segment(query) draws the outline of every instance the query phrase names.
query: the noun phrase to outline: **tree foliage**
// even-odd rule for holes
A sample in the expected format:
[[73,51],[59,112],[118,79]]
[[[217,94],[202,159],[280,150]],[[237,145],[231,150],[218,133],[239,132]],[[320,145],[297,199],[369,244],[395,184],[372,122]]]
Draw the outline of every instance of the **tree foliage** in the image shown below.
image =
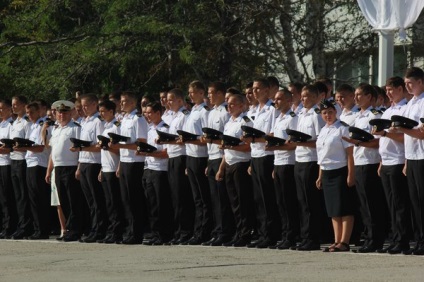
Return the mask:
[[256,75],[279,75],[283,73],[291,80],[310,80],[320,75],[332,75],[332,64],[346,64],[368,50],[375,42],[375,36],[370,31],[355,2],[347,0],[332,1],[326,0],[269,0],[265,1],[241,0],[143,0],[8,0],[0,4],[0,86],[5,94],[24,94],[31,98],[42,97],[50,100],[68,97],[77,90],[99,94],[121,89],[130,89],[143,93],[154,93],[166,86],[178,86],[185,88],[188,82],[194,79],[206,81],[222,80],[232,85],[241,86]]

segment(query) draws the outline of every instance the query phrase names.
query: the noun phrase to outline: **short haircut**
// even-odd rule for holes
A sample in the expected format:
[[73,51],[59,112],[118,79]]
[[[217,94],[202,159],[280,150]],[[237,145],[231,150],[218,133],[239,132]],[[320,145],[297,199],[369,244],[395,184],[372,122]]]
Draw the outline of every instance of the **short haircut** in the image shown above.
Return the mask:
[[80,101],[85,100],[91,103],[94,102],[98,103],[98,99],[97,95],[96,95],[92,93],[86,93],[88,94],[84,94],[80,96]]
[[362,91],[363,94],[368,95],[372,95],[372,98],[377,99],[378,94],[377,93],[377,92],[373,86],[365,83],[361,83],[357,88],[358,90]]
[[318,79],[317,82],[319,82],[324,83],[328,88],[328,86],[332,86],[332,80],[330,78],[326,77],[322,77]]
[[1,103],[4,105],[5,105],[9,108],[13,107],[12,106],[12,103],[10,99],[1,99],[0,102]]
[[119,101],[121,96],[121,91],[115,91],[111,93],[108,96],[109,99],[114,99]]
[[284,87],[285,88],[283,88],[276,93],[282,93],[286,99],[292,99],[292,94],[288,89]]
[[401,87],[405,90],[406,90],[405,85],[404,79],[398,76],[397,76],[389,78],[386,82],[386,86],[395,87]]
[[320,81],[317,81],[312,84],[318,89],[319,93],[326,93],[328,92],[328,88],[326,84]]
[[180,99],[183,100],[185,99],[185,96],[182,90],[178,88],[175,88],[168,91],[168,94],[171,94],[175,96],[175,97]]
[[73,103],[76,103],[78,100],[80,102],[78,97],[78,99],[74,97],[70,98],[67,100]]
[[121,93],[121,97],[125,96],[126,97],[133,101],[137,102],[137,94],[131,91],[125,91]]
[[189,85],[189,87],[190,87],[197,90],[201,90],[205,92],[206,92],[206,88],[204,84],[199,80],[194,80],[196,81],[192,81]]
[[231,98],[235,99],[238,103],[246,103],[246,99],[247,100],[245,96],[246,95],[238,94],[232,94],[229,96],[229,100]]
[[343,84],[341,85],[336,89],[336,93],[348,92],[354,94],[355,90],[354,87],[348,84]]
[[238,94],[240,95],[242,94],[241,91],[240,92],[237,88],[233,87],[228,88],[225,92],[226,93],[234,94]]
[[99,102],[98,108],[103,107],[108,110],[113,110],[113,113],[115,113],[116,109],[116,104],[113,102],[109,100],[105,100],[100,103]]
[[21,95],[15,95],[17,96],[13,96],[12,99],[13,100],[17,100],[19,103],[24,104],[28,104],[28,100],[25,96]]
[[280,84],[278,79],[274,76],[268,76],[267,79],[269,83],[270,87],[272,87],[277,86],[275,87],[279,88]]
[[298,92],[301,92],[304,86],[304,84],[300,82],[291,82],[287,85],[290,87],[291,87],[295,88]]
[[410,78],[419,79],[424,81],[424,71],[420,68],[416,67],[412,67],[408,69],[407,69],[405,73],[405,78]]
[[380,87],[376,85],[372,85],[377,93],[377,96],[381,96],[386,97],[386,93],[385,90]]
[[32,102],[28,104],[27,104],[25,108],[28,109],[32,109],[38,111],[40,109],[40,105],[36,102]]
[[146,107],[150,107],[151,108],[153,112],[158,112],[162,113],[163,109],[161,104],[159,104],[161,103],[156,101],[154,102],[148,103]]
[[270,88],[270,84],[268,80],[265,78],[257,78],[253,80],[255,81],[253,82],[259,82],[263,87]]
[[245,88],[252,88],[253,86],[253,82],[251,81],[252,82],[248,82],[245,86]]
[[218,92],[220,92],[224,94],[226,93],[226,86],[223,82],[219,81],[217,81],[210,83],[208,86],[208,87],[213,88]]
[[50,105],[46,100],[42,99],[38,99],[34,101],[34,102],[38,103],[40,107],[50,108]]
[[309,93],[313,94],[318,97],[319,93],[320,93],[318,89],[315,85],[309,84],[310,85],[306,85],[302,88],[302,92],[305,91],[309,92]]

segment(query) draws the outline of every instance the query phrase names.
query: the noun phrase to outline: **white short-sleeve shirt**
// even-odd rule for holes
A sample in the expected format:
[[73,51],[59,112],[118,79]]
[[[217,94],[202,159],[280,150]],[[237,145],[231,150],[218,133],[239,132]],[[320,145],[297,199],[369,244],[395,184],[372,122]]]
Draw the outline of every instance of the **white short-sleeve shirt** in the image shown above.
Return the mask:
[[326,125],[321,129],[320,133],[316,142],[317,151],[317,155],[318,159],[317,162],[320,166],[322,170],[332,170],[341,168],[347,166],[347,157],[346,148],[353,146],[354,145],[343,140],[342,137],[349,137],[348,127],[344,125],[339,121],[337,121],[331,125]]
[[[405,155],[406,159],[411,160],[420,160],[424,159],[424,140],[417,139],[405,134],[404,139],[405,151]],[[422,93],[417,97],[413,96],[413,98],[408,102],[406,107],[404,116],[415,121],[419,121],[421,117],[424,117],[423,108],[424,110],[424,93]]]
[[[48,160],[50,152],[50,148],[44,148],[42,152],[36,153],[31,151],[27,151],[25,156],[27,167],[34,167],[36,166],[47,167],[48,164]],[[42,131],[44,120],[44,118],[41,118],[31,125],[31,130],[29,140],[34,141],[36,145],[45,145],[42,136]],[[46,137],[47,143],[50,137],[47,133]]]
[[[225,124],[227,123],[230,117],[225,107],[227,103],[223,103],[223,104],[216,106],[209,112],[208,121],[207,127],[223,132]],[[223,152],[223,151],[219,149],[219,145],[215,144],[207,144],[209,159],[212,160],[222,158]]]
[[[316,105],[309,109],[303,108],[299,116],[297,127],[297,131],[299,131],[312,136],[311,141],[316,140],[320,133],[321,129],[325,124],[318,109],[318,105]],[[312,148],[303,146],[297,146],[295,150],[296,162],[317,162],[317,155],[316,148]]]
[[[375,164],[380,162],[381,158],[378,152],[378,148],[368,148],[361,146],[354,146],[354,159],[355,165],[362,165]],[[355,121],[354,126],[367,132],[371,133],[373,127],[369,124],[369,120],[381,118],[381,114],[377,111],[373,111],[373,109],[370,105],[370,107],[363,111],[358,113],[357,117]],[[379,138],[378,135],[374,137]]]
[[[31,124],[33,124],[27,119],[29,118],[25,116],[21,118],[18,118],[15,120],[10,128],[10,139],[12,139],[16,137],[28,139],[29,137]],[[26,152],[20,152],[14,151],[10,153],[10,156],[11,160],[24,160],[25,158]]]
[[[119,155],[111,152],[108,150],[104,150],[102,149],[100,153],[101,153],[101,159],[102,171],[105,172],[116,172],[117,169],[119,164]],[[121,134],[120,133],[120,122],[116,120],[116,118],[115,117],[112,121],[104,123],[104,130],[102,134],[100,134],[108,138],[109,138],[108,132],[109,133]]]
[[[266,104],[260,110],[259,105],[254,118],[253,123],[253,127],[264,132],[264,133],[269,134],[273,129],[276,117],[279,113],[276,112],[275,108],[272,104],[272,100],[268,100]],[[255,142],[250,144],[251,148],[251,154],[252,158],[258,158],[263,157],[268,155],[272,155],[275,153],[272,151],[266,151],[265,149],[266,143],[259,142]]]
[[341,114],[340,116],[340,120],[344,122],[350,126],[353,126],[354,124],[359,111],[359,109],[357,105],[354,105],[351,110],[343,109]]
[[[282,113],[276,118],[274,127],[272,131],[275,137],[281,138],[287,140],[289,137],[286,132],[286,129],[297,129],[298,117],[291,109],[285,113]],[[274,153],[275,157],[274,158],[274,165],[294,165],[295,161],[295,150],[275,150]]]
[[[13,121],[13,120],[10,116],[10,118],[1,122],[0,123],[0,139],[10,139],[9,135],[10,133],[10,129],[12,125]],[[11,164],[10,155],[8,154],[0,154],[0,166],[10,165]],[[1,140],[0,143],[1,145]]]
[[[97,136],[102,134],[104,130],[104,122],[100,118],[99,113],[95,113],[95,114],[89,117],[84,118],[81,122],[81,140],[90,141],[92,145],[97,143]],[[101,164],[101,156],[100,152],[91,152],[81,151],[79,154],[79,163],[96,163]]]
[[[253,127],[253,123],[251,119],[245,113],[241,113],[237,118],[230,117],[229,121],[225,124],[224,129],[224,135],[233,136],[231,137],[241,138],[243,134],[241,127],[243,125]],[[251,157],[250,152],[242,152],[234,150],[228,149],[224,150],[225,161],[227,164],[232,165],[236,163],[250,161]]]
[[[183,125],[184,125],[190,113],[191,112],[186,109],[187,108],[181,107],[173,116],[171,123],[166,123],[170,126],[169,129],[169,133],[171,134],[178,135],[177,131],[183,129]],[[168,144],[166,146],[169,158],[172,158],[184,155],[186,155],[186,145]]]
[[81,126],[74,121],[70,121],[67,125],[63,126],[58,125],[52,132],[52,136],[50,140],[49,144],[51,148],[51,156],[54,166],[54,167],[63,166],[78,166],[79,153],[70,151],[70,149],[73,145],[69,138],[75,138],[80,139]]
[[[161,121],[158,125],[150,124],[149,128],[148,133],[147,143],[157,148],[158,151],[162,151],[167,147],[164,145],[158,144],[154,141],[158,138],[157,130],[168,133],[169,129],[169,125],[168,125],[163,121]],[[158,158],[150,156],[147,156],[145,161],[147,170],[148,169],[158,171],[167,171],[168,169],[168,159],[166,158]]]
[[[191,112],[183,126],[183,130],[200,136],[203,134],[202,128],[207,126],[209,112],[207,108],[205,103],[193,106]],[[186,152],[188,156],[195,157],[208,157],[207,146],[203,146],[191,144],[186,144]]]
[[[124,116],[121,122],[120,130],[122,135],[130,138],[129,142],[126,142],[126,144],[131,144],[135,143],[137,139],[147,139],[147,134],[148,126],[146,121],[144,117],[140,117],[136,114],[138,110],[133,110],[132,112]],[[145,162],[145,156],[136,155],[136,150],[120,149],[120,161],[128,163],[139,162]]]
[[[405,160],[405,151],[404,144],[387,137],[381,136],[379,140],[379,152],[381,159],[383,165],[393,165],[404,164]],[[393,105],[386,110],[381,117],[382,119],[386,119],[390,120],[393,115],[398,115],[403,116],[406,108],[406,99],[402,99],[399,103]]]

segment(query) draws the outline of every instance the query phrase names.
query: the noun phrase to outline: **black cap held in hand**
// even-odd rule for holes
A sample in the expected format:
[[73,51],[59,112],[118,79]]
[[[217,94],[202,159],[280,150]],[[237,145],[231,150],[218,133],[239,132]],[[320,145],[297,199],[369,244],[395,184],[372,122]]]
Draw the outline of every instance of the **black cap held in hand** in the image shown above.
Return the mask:
[[401,116],[397,115],[393,115],[391,118],[393,128],[394,127],[400,127],[404,128],[411,129],[418,125],[418,122],[414,120]]
[[90,146],[92,142],[90,141],[83,140],[75,138],[70,138],[70,140],[73,144],[73,148],[79,148],[86,147]]
[[390,128],[392,124],[392,121],[387,119],[373,119],[369,121],[369,124],[373,126],[374,130],[377,132],[382,131],[382,130]]
[[137,151],[140,152],[144,152],[149,153],[153,152],[157,150],[157,148],[147,143],[139,141],[136,142],[137,147]]
[[34,143],[35,145],[35,142],[31,140],[17,137],[16,137],[12,140],[15,141],[15,145],[18,147],[31,147]]
[[224,134],[223,133],[217,130],[211,128],[205,127],[201,129],[203,130],[204,136],[208,139],[214,140],[218,140],[220,139],[220,135]]
[[224,134],[220,136],[221,142],[222,145],[229,146],[238,146],[241,142],[242,141],[238,138],[232,136],[226,135],[225,136]]
[[188,141],[192,141],[197,140],[198,136],[198,135],[185,131],[181,130],[177,130],[177,132],[182,140],[183,142]]
[[350,138],[364,142],[367,142],[374,139],[374,136],[368,132],[363,130],[356,127],[351,127],[353,126],[349,127],[349,134]]
[[108,134],[110,138],[110,140],[112,144],[116,144],[120,142],[126,142],[130,140],[130,138],[128,137],[117,134],[110,132]]
[[290,129],[286,129],[286,133],[290,136],[290,139],[289,140],[293,142],[305,142],[311,139],[313,137],[309,135],[302,132],[301,132],[294,130]]
[[272,136],[266,135],[265,138],[266,142],[266,146],[269,147],[281,146],[285,144],[286,140],[284,139]]

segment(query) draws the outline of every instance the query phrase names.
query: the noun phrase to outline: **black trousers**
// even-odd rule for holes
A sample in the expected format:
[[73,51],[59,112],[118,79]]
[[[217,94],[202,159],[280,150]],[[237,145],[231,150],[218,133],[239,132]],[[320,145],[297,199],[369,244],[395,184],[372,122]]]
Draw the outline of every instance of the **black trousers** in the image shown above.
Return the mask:
[[254,210],[252,209],[253,205],[253,195],[251,178],[247,171],[250,164],[250,162],[241,162],[232,165],[226,164],[225,169],[225,177],[226,187],[236,227],[236,237],[245,239],[246,241],[250,241],[251,237],[251,232],[253,224]]
[[77,169],[77,166],[58,166],[54,168],[55,177],[55,181],[58,192],[60,203],[66,219],[67,219],[66,226],[67,231],[68,230],[67,234],[74,234],[81,235],[82,231],[82,206],[83,196],[79,181],[75,180],[75,173]]
[[169,158],[168,163],[168,178],[170,186],[173,210],[173,216],[174,238],[179,239],[179,238],[188,239],[192,236],[194,223],[194,203],[190,185],[187,177],[185,173],[186,165],[186,156],[179,156],[177,157]]
[[116,172],[102,172],[102,183],[103,190],[105,197],[106,208],[107,212],[109,224],[106,233],[108,235],[114,235],[120,237],[122,236],[123,221],[124,219],[122,203],[120,187],[119,180],[116,175]]
[[213,222],[212,214],[210,189],[209,185],[208,180],[205,174],[205,170],[207,166],[207,158],[199,158],[187,156],[187,172],[189,181],[192,191],[195,209],[194,232],[194,237],[198,237],[202,240],[208,240],[211,234]]
[[127,163],[121,162],[120,165],[120,181],[122,202],[124,210],[125,221],[123,239],[128,239],[133,237],[137,240],[142,240],[144,232],[148,227],[146,208],[146,201],[143,190],[142,181],[144,170],[144,162]]
[[212,237],[221,237],[231,238],[234,236],[235,228],[234,217],[233,217],[228,195],[225,185],[225,181],[216,181],[216,173],[218,172],[222,159],[208,160],[207,171],[208,180],[211,193],[211,203],[214,222],[214,227],[212,231]]
[[380,174],[382,183],[386,197],[390,215],[392,238],[394,243],[409,243],[411,229],[411,214],[409,202],[409,191],[407,185],[407,178],[402,172],[404,165],[400,164],[401,165],[393,165],[389,166],[383,165],[381,167]]
[[46,171],[47,171],[46,167],[37,166],[33,167],[28,167],[26,173],[30,205],[32,214],[34,230],[35,233],[40,233],[40,235],[44,235],[48,236],[50,233],[50,210],[51,190],[50,186],[46,183],[45,179]]
[[101,184],[98,180],[98,175],[101,170],[101,164],[84,163],[80,163],[79,167],[80,173],[80,179],[81,187],[85,197],[89,210],[91,222],[90,234],[95,234],[99,236],[104,236],[108,225],[105,198],[103,190]]
[[303,240],[310,240],[319,243],[323,231],[322,224],[325,216],[323,196],[322,192],[316,188],[316,182],[319,172],[319,165],[315,162],[295,162],[294,172],[296,185],[298,203],[300,220],[300,235]]
[[154,237],[161,238],[165,241],[168,241],[173,238],[173,227],[172,225],[173,211],[171,203],[171,197],[168,179],[166,171],[158,171],[146,169],[143,176],[143,185],[147,204],[147,208],[149,215],[149,220],[151,232]]
[[31,233],[33,231],[32,224],[29,201],[28,200],[28,189],[26,181],[26,169],[27,169],[25,160],[11,160],[11,177],[16,203],[18,218],[17,230],[25,231],[23,232],[27,233]]
[[275,241],[280,240],[281,228],[281,222],[278,211],[273,179],[272,178],[273,164],[274,156],[272,155],[251,159],[251,174],[253,182],[253,192],[258,228],[260,239],[269,239]]
[[407,177],[409,192],[411,206],[412,212],[412,216],[413,230],[415,238],[419,247],[424,247],[424,172],[424,160],[407,160]]
[[296,238],[299,234],[299,213],[298,209],[296,185],[294,177],[294,165],[275,165],[274,168],[274,182],[276,194],[277,203],[280,216],[281,220],[282,229],[282,233],[281,240],[287,240],[295,242]]
[[13,188],[11,181],[11,165],[6,165],[4,166],[0,166],[0,196],[1,218],[1,222],[2,232],[4,232],[8,235],[10,235],[16,230],[17,220],[17,214],[16,205]]
[[384,200],[385,198],[381,180],[378,175],[377,171],[379,164],[371,164],[365,165],[355,166],[356,189],[358,196],[360,206],[359,207],[362,219],[365,229],[366,239],[366,243],[372,241],[372,243],[378,247],[383,245],[385,238],[386,217],[385,212],[386,208]]

